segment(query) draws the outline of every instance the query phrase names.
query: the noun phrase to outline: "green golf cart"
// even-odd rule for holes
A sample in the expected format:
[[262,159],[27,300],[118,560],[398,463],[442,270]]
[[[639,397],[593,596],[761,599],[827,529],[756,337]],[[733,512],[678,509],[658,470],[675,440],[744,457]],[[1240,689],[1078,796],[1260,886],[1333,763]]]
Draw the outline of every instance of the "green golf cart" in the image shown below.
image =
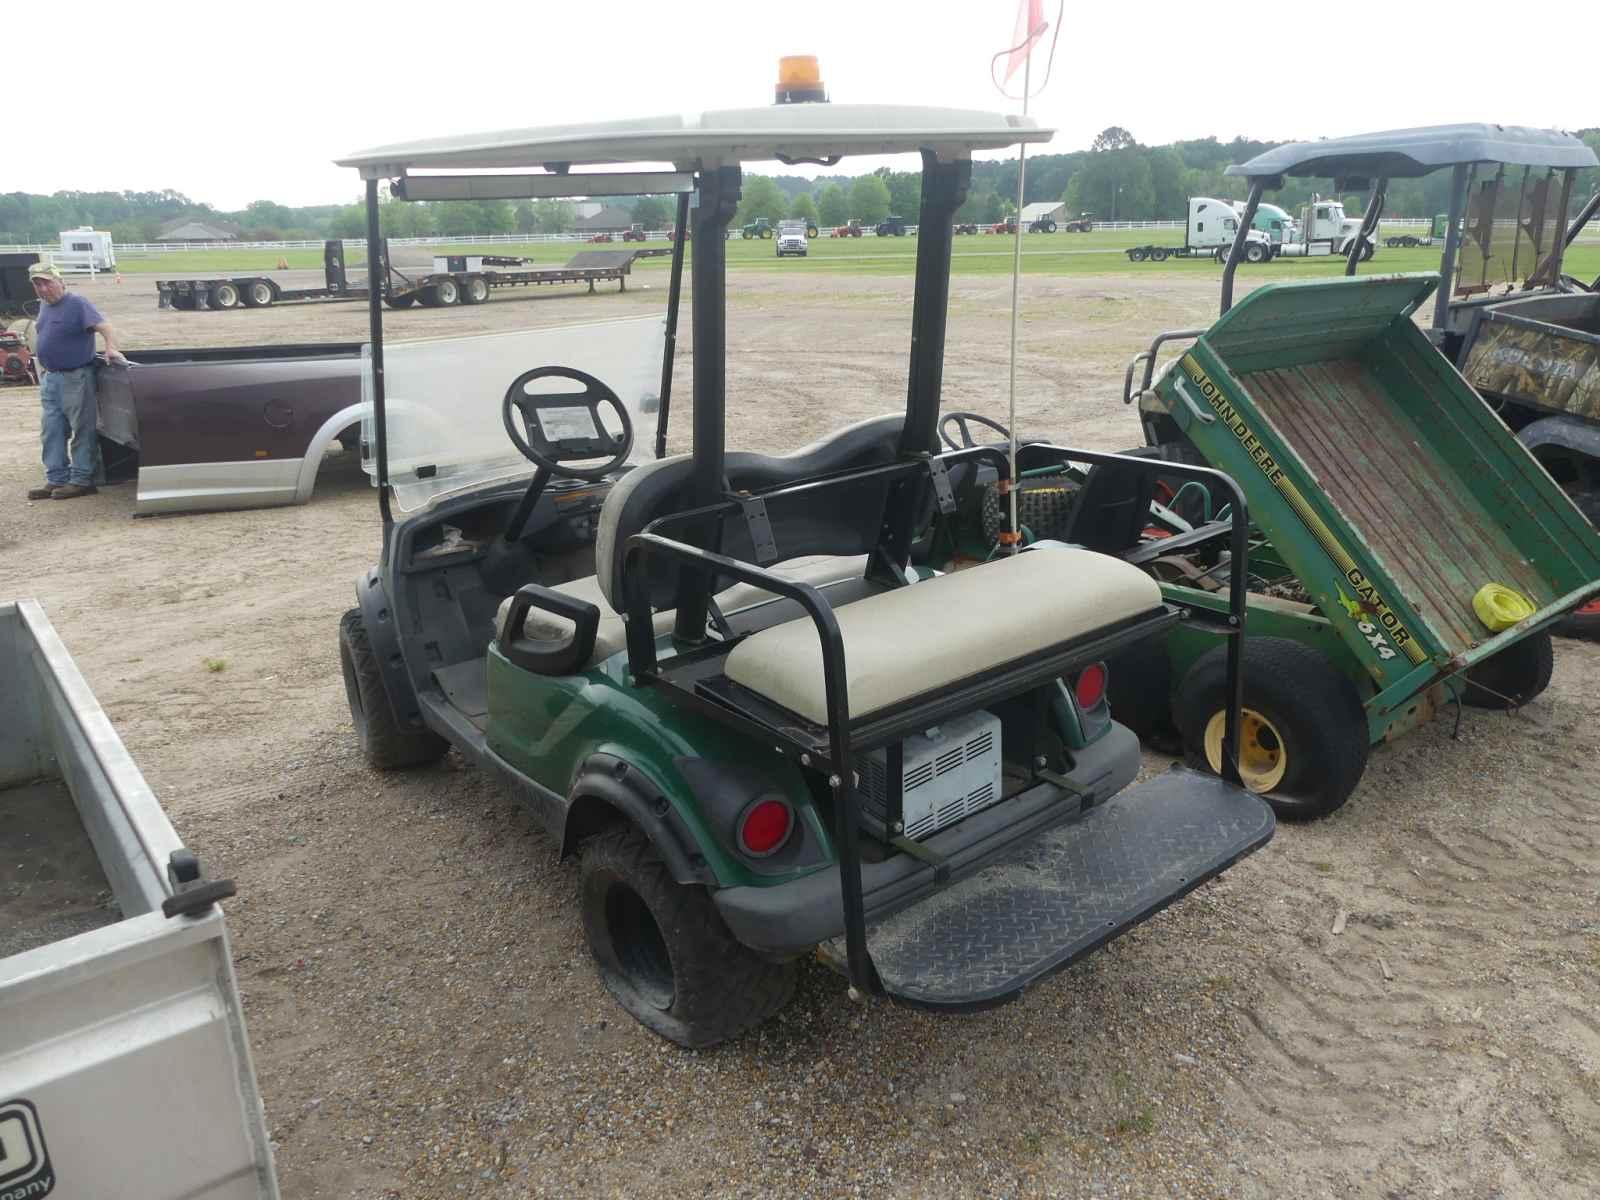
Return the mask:
[[[816,953],[847,975],[853,991],[944,1010],[1002,1003],[1159,911],[1271,838],[1272,811],[1237,781],[1179,768],[1137,785],[1138,739],[1107,712],[1107,657],[1162,637],[1185,616],[1141,569],[1080,547],[1042,546],[959,571],[940,571],[943,532],[987,482],[1007,478],[1007,456],[987,447],[940,454],[937,435],[954,210],[965,200],[973,153],[1049,138],[1028,119],[961,110],[813,103],[581,126],[515,130],[383,147],[346,158],[366,179],[369,236],[377,242],[379,181],[401,201],[672,193],[692,238],[693,454],[664,457],[684,243],[676,242],[666,315],[471,339],[384,345],[381,305],[371,304],[369,442],[383,525],[380,563],[361,580],[339,639],[350,708],[367,760],[380,769],[427,764],[453,748],[525,797],[562,854],[579,855],[582,921],[604,985],[647,1028],[687,1046],[738,1036],[786,1004],[799,958]],[[739,202],[742,160],[831,161],[847,153],[920,153],[923,179],[907,397],[902,411],[840,429],[789,455],[763,455],[726,448],[725,232]],[[1033,452],[1137,471],[1175,470],[1230,499],[1238,604],[1207,631],[1227,660],[1229,758],[1236,738],[1248,515],[1240,492],[1219,472],[1045,446]],[[654,458],[637,453],[646,415],[655,419]],[[671,170],[618,170],[628,164],[671,163]]]

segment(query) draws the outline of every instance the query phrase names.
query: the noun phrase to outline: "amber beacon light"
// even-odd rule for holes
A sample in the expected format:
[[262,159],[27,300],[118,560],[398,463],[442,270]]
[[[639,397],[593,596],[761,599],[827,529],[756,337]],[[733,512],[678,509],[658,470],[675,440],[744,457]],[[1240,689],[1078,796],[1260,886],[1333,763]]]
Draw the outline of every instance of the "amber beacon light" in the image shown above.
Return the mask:
[[828,97],[821,78],[817,57],[809,55],[781,57],[779,61],[778,80],[775,90],[775,103],[781,104],[815,102],[827,102]]

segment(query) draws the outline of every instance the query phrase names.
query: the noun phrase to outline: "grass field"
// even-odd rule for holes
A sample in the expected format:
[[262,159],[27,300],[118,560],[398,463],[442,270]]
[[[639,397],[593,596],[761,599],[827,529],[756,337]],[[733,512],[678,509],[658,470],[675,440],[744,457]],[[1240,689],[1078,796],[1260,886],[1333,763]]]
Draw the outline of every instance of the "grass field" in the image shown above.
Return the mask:
[[[1164,262],[1130,263],[1124,252],[1130,245],[1180,245],[1182,232],[1171,229],[1023,235],[1022,265],[1025,273],[1052,275],[1138,275],[1182,273],[1216,275],[1221,268],[1209,259],[1169,259]],[[772,240],[732,238],[728,243],[729,269],[909,276],[914,273],[916,238],[879,238],[869,234],[859,239],[836,239],[822,236],[810,241],[808,257],[777,260]],[[321,268],[321,250],[283,250],[221,249],[165,254],[119,255],[119,267],[124,274],[154,274],[166,278],[273,271],[281,253],[292,269]],[[951,255],[954,275],[1009,274],[1014,250],[1010,237],[982,234],[956,237]],[[624,249],[621,243],[596,248],[577,243],[542,243],[521,245],[449,246],[449,252],[528,256],[540,264],[559,265],[581,250],[593,248]],[[1381,247],[1363,271],[1404,272],[1437,270],[1440,247],[1393,250]],[[1280,259],[1268,266],[1241,266],[1243,272],[1271,271],[1274,278],[1330,277],[1342,271],[1342,259]],[[1600,276],[1600,242],[1578,242],[1566,257],[1567,272],[1585,281]],[[670,258],[638,260],[633,270],[644,273],[666,271]]]

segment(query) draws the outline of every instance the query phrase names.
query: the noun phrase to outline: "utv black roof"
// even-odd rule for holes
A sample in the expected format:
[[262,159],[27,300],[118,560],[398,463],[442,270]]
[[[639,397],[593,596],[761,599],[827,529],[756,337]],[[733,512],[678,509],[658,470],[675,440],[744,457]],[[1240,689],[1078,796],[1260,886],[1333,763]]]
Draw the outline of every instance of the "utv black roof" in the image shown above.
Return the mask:
[[[1389,179],[1416,178],[1450,166],[1456,172],[1441,270],[1442,285],[1436,294],[1434,328],[1443,328],[1450,293],[1469,170],[1476,163],[1570,171],[1599,166],[1600,158],[1579,138],[1557,130],[1479,122],[1386,131],[1281,146],[1226,169],[1225,175],[1249,179],[1251,187],[1237,237],[1223,270],[1221,310],[1225,314],[1231,306],[1235,271],[1243,253],[1244,242],[1264,192],[1279,187],[1288,176],[1331,178],[1340,190],[1375,187],[1359,238],[1353,239],[1345,274],[1353,276],[1362,241],[1375,235]],[[1559,271],[1559,252],[1565,245],[1558,243],[1553,269]]]
[[1227,166],[1225,175],[1240,177],[1310,176],[1347,179],[1352,187],[1371,177],[1400,178],[1420,177],[1447,166],[1483,162],[1520,166],[1580,169],[1600,165],[1595,153],[1578,137],[1556,130],[1477,123],[1468,123],[1387,131],[1278,146],[1244,163]]

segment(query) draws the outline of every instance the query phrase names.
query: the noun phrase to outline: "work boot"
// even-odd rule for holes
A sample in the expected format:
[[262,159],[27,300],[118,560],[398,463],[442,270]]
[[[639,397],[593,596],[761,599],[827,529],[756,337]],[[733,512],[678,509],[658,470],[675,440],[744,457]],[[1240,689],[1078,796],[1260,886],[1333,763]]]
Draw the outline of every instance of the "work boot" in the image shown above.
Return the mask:
[[29,489],[26,497],[30,500],[39,500],[52,498],[55,487],[62,485],[52,485],[48,483],[41,486]]
[[58,500],[75,498],[96,493],[98,489],[93,485],[70,484],[56,486],[50,491],[51,498]]

